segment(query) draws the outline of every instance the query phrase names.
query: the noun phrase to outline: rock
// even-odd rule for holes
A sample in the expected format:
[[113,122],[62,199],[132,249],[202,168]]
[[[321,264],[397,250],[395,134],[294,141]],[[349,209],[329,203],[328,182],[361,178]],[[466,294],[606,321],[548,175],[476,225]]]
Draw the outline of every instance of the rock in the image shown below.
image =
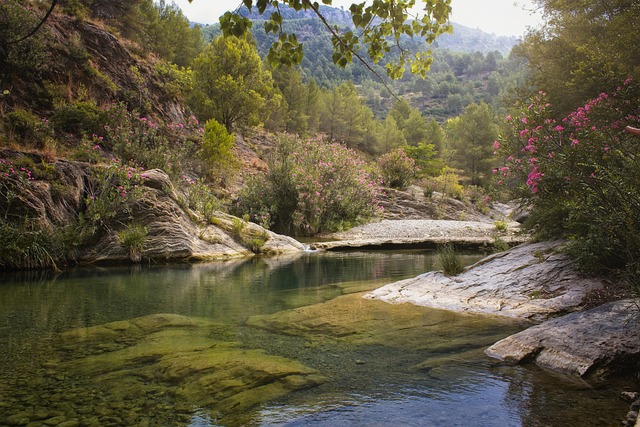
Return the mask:
[[[137,414],[127,407],[140,407],[143,402],[130,405],[131,401],[155,395],[171,396],[171,401],[167,401],[166,414],[175,414],[176,408],[206,408],[214,413],[226,414],[243,410],[292,391],[314,387],[326,381],[318,372],[296,361],[267,354],[261,350],[242,348],[226,330],[226,326],[211,321],[172,314],[156,314],[148,316],[62,332],[56,339],[67,359],[59,364],[59,368],[72,381],[91,379],[90,383],[95,385],[96,404],[94,414],[100,416],[100,424],[137,425],[146,414]],[[84,396],[68,397],[69,403],[75,406],[85,406],[92,403]],[[109,342],[114,344],[108,352],[95,352],[96,347]]]
[[377,299],[391,303],[412,303],[417,305],[463,312],[473,312],[541,321],[551,316],[578,310],[590,292],[605,287],[601,280],[581,277],[575,269],[569,256],[559,253],[561,245],[558,241],[521,245],[508,251],[495,254],[485,258],[456,277],[447,277],[441,272],[431,272],[409,279],[390,284],[367,294],[364,298]]
[[[225,259],[252,256],[255,252],[270,255],[304,251],[304,246],[291,237],[278,235],[250,222],[239,236],[232,222],[240,220],[224,213],[218,214],[214,224],[187,208],[183,207],[182,197],[174,187],[168,175],[158,168],[144,172],[145,184],[141,196],[125,209],[117,213],[113,223],[120,225],[107,231],[101,230],[96,242],[88,247],[79,247],[74,255],[77,261],[88,263],[128,263],[135,260],[134,255],[146,260],[169,260],[192,261]],[[86,208],[84,199],[92,187],[91,169],[95,167],[85,163],[58,160],[50,164],[42,155],[26,153],[0,148],[0,158],[39,165],[35,169],[39,175],[27,186],[21,186],[19,196],[12,202],[11,209],[15,215],[32,218],[44,230],[58,230],[77,225],[78,218]],[[133,219],[139,225],[146,227],[148,231],[141,254],[132,254],[120,244],[118,233]]]
[[480,247],[490,247],[497,238],[511,245],[525,242],[529,240],[528,236],[520,234],[518,223],[508,223],[508,232],[499,232],[493,223],[476,221],[430,220],[421,219],[385,220],[358,226],[345,232],[335,233],[323,237],[323,240],[330,239],[336,240],[319,242],[310,245],[312,249],[323,250],[330,250],[346,248],[397,246],[418,246],[435,247],[440,244],[447,243],[454,243],[461,246]]
[[605,304],[599,307],[583,312],[573,313],[548,321],[506,338],[494,344],[486,350],[486,355],[511,363],[533,362],[542,367],[586,378],[606,378],[621,374],[636,373],[640,371],[640,329],[638,325],[638,311],[632,300],[623,300]]

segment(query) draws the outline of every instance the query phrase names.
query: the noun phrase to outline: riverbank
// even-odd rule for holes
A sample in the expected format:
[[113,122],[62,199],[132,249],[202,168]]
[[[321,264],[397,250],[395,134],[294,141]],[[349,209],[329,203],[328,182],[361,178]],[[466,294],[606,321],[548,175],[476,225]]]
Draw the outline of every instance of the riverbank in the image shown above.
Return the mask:
[[347,231],[329,234],[322,236],[322,241],[311,244],[311,249],[324,250],[334,250],[356,248],[394,247],[426,247],[435,246],[445,243],[452,243],[461,247],[488,248],[497,244],[506,244],[511,246],[528,241],[530,237],[521,231],[519,223],[512,221],[492,222],[488,219],[484,221],[466,221],[419,219],[402,219],[394,220],[386,219],[378,222],[374,222],[355,227]]

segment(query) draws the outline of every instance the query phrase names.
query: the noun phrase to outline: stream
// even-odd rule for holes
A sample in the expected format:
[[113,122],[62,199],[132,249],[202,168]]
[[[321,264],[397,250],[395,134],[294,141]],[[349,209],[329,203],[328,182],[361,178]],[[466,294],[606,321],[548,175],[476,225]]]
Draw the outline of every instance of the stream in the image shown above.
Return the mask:
[[[525,323],[496,317],[464,314],[407,305],[393,305],[361,298],[362,292],[437,268],[436,255],[427,250],[306,253],[283,257],[242,259],[191,265],[142,265],[130,267],[80,268],[57,274],[49,272],[26,272],[0,275],[0,425],[42,426],[404,426],[618,426],[629,406],[618,398],[619,384],[592,385],[531,366],[510,366],[484,356],[483,350],[494,342],[529,326]],[[462,254],[466,265],[482,258],[477,254]]]

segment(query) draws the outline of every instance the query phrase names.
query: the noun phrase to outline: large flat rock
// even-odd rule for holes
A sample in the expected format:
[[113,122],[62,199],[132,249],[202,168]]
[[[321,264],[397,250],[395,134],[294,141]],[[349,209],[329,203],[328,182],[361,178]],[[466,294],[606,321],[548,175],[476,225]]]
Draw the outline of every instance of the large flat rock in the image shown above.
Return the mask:
[[412,303],[417,305],[463,312],[485,313],[489,314],[540,321],[549,317],[574,311],[580,309],[589,293],[604,287],[602,280],[583,277],[576,271],[569,256],[560,252],[561,242],[546,242],[520,245],[508,251],[492,255],[471,266],[463,273],[454,277],[445,276],[442,272],[429,272],[419,276],[390,284],[367,294],[364,298],[377,299],[392,303]]
[[550,320],[499,341],[485,351],[486,355],[511,363],[533,362],[542,367],[586,378],[601,378],[619,374],[626,374],[640,371],[640,323],[638,307],[631,299],[608,303],[596,308],[582,312],[574,313]]
[[344,232],[330,234],[324,237],[325,241],[313,243],[311,247],[318,250],[330,250],[352,248],[391,246],[433,246],[446,243],[477,247],[489,246],[499,239],[511,245],[528,241],[529,237],[520,233],[519,224],[513,222],[507,223],[507,231],[499,231],[492,222],[418,219],[386,220],[361,225]]

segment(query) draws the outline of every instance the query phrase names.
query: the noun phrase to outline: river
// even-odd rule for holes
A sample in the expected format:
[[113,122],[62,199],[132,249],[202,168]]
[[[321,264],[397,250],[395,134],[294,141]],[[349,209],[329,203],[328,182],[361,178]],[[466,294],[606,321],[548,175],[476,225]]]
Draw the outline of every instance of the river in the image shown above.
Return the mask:
[[[334,253],[305,253],[288,257],[258,258],[191,265],[156,265],[76,269],[57,274],[45,271],[0,275],[0,425],[58,426],[261,426],[615,426],[626,416],[627,406],[617,398],[616,384],[594,385],[528,366],[509,366],[486,357],[482,352],[488,345],[527,326],[520,322],[487,316],[467,315],[406,305],[393,305],[361,298],[361,293],[387,283],[432,270],[437,265],[434,253],[426,251],[363,251]],[[466,265],[478,260],[480,255],[463,255]]]

